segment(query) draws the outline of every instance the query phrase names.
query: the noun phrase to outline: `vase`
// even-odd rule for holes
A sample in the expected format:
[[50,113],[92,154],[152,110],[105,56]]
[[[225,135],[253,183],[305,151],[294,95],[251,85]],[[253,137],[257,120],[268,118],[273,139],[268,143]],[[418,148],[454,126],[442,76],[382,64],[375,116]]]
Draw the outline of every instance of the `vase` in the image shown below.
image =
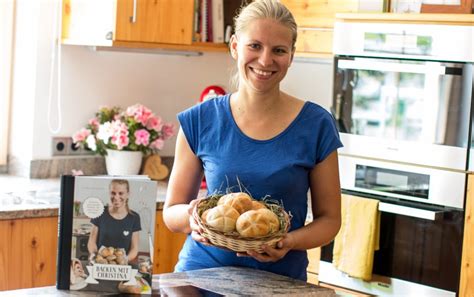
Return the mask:
[[135,175],[139,173],[141,166],[143,156],[142,152],[138,151],[127,151],[113,150],[107,149],[107,155],[105,156],[106,166],[107,171],[108,175]]

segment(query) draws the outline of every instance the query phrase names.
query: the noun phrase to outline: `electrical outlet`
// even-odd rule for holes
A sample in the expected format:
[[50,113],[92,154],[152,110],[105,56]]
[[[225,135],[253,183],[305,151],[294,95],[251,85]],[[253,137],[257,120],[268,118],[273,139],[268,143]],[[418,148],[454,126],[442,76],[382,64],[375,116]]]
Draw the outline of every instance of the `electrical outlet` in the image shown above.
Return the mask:
[[92,150],[81,147],[76,147],[76,144],[74,143],[72,138],[70,138],[69,143],[69,155],[90,155],[94,153]]
[[69,154],[69,150],[71,139],[70,137],[53,137],[52,144],[52,155],[55,156],[64,156]]
[[53,137],[52,148],[53,156],[69,156],[86,155],[90,155],[94,153],[93,151],[80,147],[76,147],[75,143],[73,141],[72,137]]

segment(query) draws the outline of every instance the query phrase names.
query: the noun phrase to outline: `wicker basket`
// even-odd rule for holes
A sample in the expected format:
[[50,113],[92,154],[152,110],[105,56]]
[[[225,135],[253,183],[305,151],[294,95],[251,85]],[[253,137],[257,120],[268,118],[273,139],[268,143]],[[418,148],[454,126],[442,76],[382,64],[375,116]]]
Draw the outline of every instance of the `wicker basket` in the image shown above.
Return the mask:
[[278,241],[287,233],[290,226],[290,215],[279,205],[273,202],[261,201],[276,214],[280,219],[280,231],[264,237],[252,238],[240,236],[238,232],[234,231],[225,233],[214,229],[204,223],[201,218],[202,213],[206,210],[216,206],[218,198],[223,195],[214,195],[203,199],[197,204],[193,211],[193,216],[197,223],[204,231],[200,234],[209,240],[212,245],[218,247],[237,252],[245,252],[251,250],[262,253],[261,245],[265,244],[275,248]]

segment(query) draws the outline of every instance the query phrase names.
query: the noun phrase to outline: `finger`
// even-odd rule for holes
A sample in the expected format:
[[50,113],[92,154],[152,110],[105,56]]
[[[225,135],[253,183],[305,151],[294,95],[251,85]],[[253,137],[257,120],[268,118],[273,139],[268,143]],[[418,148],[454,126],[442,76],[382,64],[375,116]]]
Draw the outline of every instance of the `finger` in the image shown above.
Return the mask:
[[268,262],[272,261],[272,258],[267,255],[263,253],[259,253],[255,251],[247,251],[247,254],[252,257],[259,261],[260,262]]
[[209,240],[206,238],[202,236],[198,233],[194,231],[191,233],[191,237],[196,241],[202,243],[206,245],[209,245]]
[[250,255],[245,252],[238,252],[236,255],[239,257],[250,257]]

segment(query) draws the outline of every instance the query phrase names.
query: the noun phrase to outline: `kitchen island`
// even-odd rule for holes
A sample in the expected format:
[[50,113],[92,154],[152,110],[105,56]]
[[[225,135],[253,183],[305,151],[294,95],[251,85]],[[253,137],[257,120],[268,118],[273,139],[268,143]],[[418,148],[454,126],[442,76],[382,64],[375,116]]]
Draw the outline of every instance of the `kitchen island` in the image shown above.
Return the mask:
[[[189,285],[217,293],[208,296],[218,296],[220,295],[229,296],[319,296],[323,297],[330,296],[336,296],[332,289],[325,288],[283,276],[259,270],[239,267],[222,267],[183,272],[153,275],[153,296],[159,296],[160,292],[166,296],[206,296],[196,290],[196,294],[189,293],[189,289],[195,289]],[[7,291],[0,292],[4,297],[30,296],[97,296],[97,293],[90,292],[67,291],[57,290],[54,286],[37,288]]]

